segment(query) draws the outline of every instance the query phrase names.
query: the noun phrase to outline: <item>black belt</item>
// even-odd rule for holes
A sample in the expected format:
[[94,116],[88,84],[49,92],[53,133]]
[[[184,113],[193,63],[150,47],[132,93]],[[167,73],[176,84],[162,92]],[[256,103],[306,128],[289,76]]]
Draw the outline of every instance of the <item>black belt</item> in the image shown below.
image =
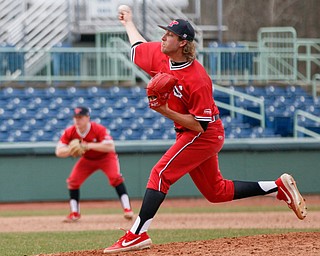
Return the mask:
[[184,129],[174,128],[174,129],[177,133],[181,133],[186,131],[189,129]]
[[[190,130],[188,129],[184,129],[174,128],[175,131],[179,133],[184,132]],[[220,119],[220,118],[219,114],[216,115],[215,116],[214,114],[213,119],[210,123],[212,123]]]
[[210,122],[214,122],[220,119],[220,117],[218,113],[217,115],[215,115],[213,116],[213,120]]

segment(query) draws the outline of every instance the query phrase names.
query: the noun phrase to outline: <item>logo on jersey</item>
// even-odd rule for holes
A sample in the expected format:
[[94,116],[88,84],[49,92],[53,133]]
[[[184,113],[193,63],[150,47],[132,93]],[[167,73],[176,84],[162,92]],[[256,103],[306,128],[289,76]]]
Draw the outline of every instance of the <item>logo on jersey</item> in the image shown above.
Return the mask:
[[167,26],[169,27],[173,27],[175,25],[179,25],[179,22],[175,20],[174,20]]
[[174,97],[175,96],[179,98],[182,98],[183,94],[182,96],[182,92],[183,88],[182,85],[177,85],[179,86],[174,86],[174,91],[173,89],[174,93]]
[[203,111],[204,115],[208,116],[212,116],[212,112],[211,109],[204,109],[204,113]]

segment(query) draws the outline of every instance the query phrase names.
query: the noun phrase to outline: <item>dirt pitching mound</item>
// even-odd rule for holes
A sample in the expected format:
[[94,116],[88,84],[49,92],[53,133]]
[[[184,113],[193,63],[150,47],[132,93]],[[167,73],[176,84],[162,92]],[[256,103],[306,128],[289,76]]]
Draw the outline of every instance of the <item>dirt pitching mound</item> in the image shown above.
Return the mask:
[[212,240],[189,242],[181,242],[157,245],[153,245],[151,249],[147,249],[140,251],[136,251],[123,253],[107,254],[103,254],[103,249],[87,251],[81,251],[53,254],[42,254],[38,256],[44,256],[48,255],[53,256],[79,256],[120,255],[129,256],[133,255],[156,256],[196,255],[235,256],[250,256],[254,255],[259,256],[271,255],[292,256],[301,255],[316,256],[320,255],[320,232],[312,232],[308,233],[304,232],[299,233],[295,232],[293,233],[282,234],[260,235],[247,237],[231,238],[225,238]]

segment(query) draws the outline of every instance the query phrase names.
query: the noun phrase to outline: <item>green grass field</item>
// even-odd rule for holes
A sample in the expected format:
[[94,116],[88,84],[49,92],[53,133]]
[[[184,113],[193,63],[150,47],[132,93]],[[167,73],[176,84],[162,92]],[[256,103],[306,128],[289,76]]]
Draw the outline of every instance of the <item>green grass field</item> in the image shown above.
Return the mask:
[[[1,255],[6,256],[36,255],[39,254],[64,252],[73,251],[86,250],[101,249],[114,243],[123,233],[120,231],[81,231],[77,232],[48,232],[26,233],[0,233],[0,241]],[[184,230],[172,230],[168,231],[164,230],[150,230],[149,235],[152,236],[153,243],[158,244],[186,241],[204,240],[227,237],[231,237],[248,236],[260,234],[281,233],[293,231],[316,231],[320,232],[320,229],[305,230],[289,229],[237,229],[215,230],[196,229],[188,230],[182,229]]]
[[[5,256],[32,255],[72,251],[101,249],[114,243],[124,232],[120,230],[107,230],[105,231],[88,231],[66,232],[35,232],[27,233],[23,232],[15,233],[0,233],[0,246],[1,250],[0,254]],[[215,230],[209,229],[194,229],[162,230],[152,229],[148,232],[152,239],[154,244],[160,244],[174,242],[201,240],[206,240],[227,237],[252,236],[250,235],[277,233],[304,231],[320,232],[320,229],[219,229]],[[288,211],[287,207],[274,206],[268,207],[219,207],[173,208],[175,207],[160,209],[159,213],[170,213],[174,214],[181,213],[233,212],[248,212],[271,211]],[[32,210],[18,211],[6,210],[0,212],[0,217],[14,217],[21,218],[25,216],[40,216],[59,215],[64,216],[65,210],[58,209],[56,210]],[[84,209],[83,214],[110,214],[119,213],[118,209]],[[311,211],[320,211],[320,206],[314,206],[309,209]]]

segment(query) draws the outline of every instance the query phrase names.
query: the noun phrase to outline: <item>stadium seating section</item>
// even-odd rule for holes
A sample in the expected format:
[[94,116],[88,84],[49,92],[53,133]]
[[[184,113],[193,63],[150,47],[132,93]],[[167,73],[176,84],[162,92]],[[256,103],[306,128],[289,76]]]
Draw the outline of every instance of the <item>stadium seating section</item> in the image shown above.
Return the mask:
[[[136,86],[130,87],[113,86],[109,87],[93,87],[73,87],[65,88],[55,87],[39,88],[35,87],[19,88],[4,87],[0,89],[0,142],[11,142],[24,141],[28,142],[47,141],[58,141],[63,130],[72,123],[72,108],[81,105],[89,106],[92,111],[91,119],[106,126],[115,140],[149,140],[158,139],[163,140],[176,138],[172,122],[149,108],[144,88]],[[304,110],[316,115],[320,116],[320,102],[309,94],[301,86],[277,86],[273,85],[263,86],[252,86],[237,87],[236,89],[254,96],[263,97],[265,101],[266,127],[262,128],[257,120],[239,114],[232,118],[227,110],[221,108],[221,116],[226,132],[227,139],[239,138],[291,137],[293,133],[293,119],[295,110],[299,109]],[[245,101],[237,100],[236,105],[255,111],[257,107]],[[314,130],[320,130],[319,125],[301,118],[300,122]],[[220,101],[227,101],[225,97],[216,93],[215,98]]]

